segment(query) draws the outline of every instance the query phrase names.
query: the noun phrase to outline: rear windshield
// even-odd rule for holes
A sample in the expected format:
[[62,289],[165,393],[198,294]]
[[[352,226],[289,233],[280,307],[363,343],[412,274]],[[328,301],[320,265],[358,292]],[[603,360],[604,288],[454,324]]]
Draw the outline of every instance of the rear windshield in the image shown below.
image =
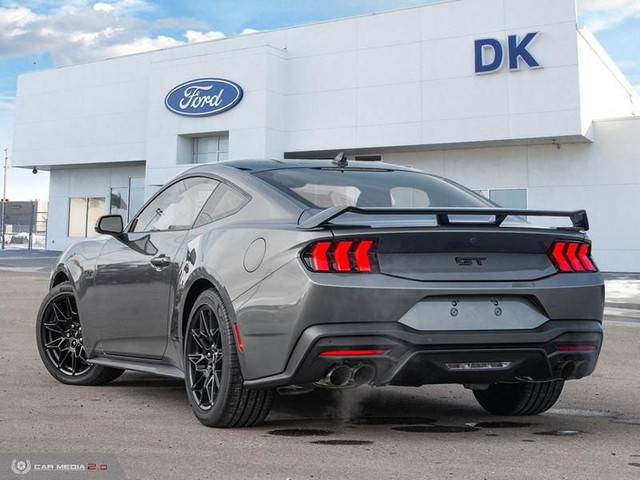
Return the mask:
[[418,172],[381,169],[296,168],[257,172],[255,175],[306,205],[321,209],[338,206],[416,208],[439,207],[486,207],[491,205],[479,196],[442,179]]

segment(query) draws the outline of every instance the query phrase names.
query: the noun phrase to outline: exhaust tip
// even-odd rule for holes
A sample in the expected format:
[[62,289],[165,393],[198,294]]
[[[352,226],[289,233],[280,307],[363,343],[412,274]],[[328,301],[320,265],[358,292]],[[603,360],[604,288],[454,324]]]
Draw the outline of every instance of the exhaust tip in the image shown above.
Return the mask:
[[586,376],[589,366],[588,362],[584,361],[578,363],[576,369],[575,373],[575,377],[576,379],[580,379]]
[[326,381],[331,385],[338,386],[344,386],[348,384],[351,379],[352,372],[350,368],[344,365],[334,367],[330,370],[326,377]]
[[370,365],[363,365],[356,368],[353,373],[353,380],[356,385],[360,385],[367,384],[373,381],[375,377],[376,371],[374,367]]
[[565,380],[567,380],[571,378],[574,374],[576,370],[576,364],[573,362],[567,362],[562,368],[561,373],[561,377]]

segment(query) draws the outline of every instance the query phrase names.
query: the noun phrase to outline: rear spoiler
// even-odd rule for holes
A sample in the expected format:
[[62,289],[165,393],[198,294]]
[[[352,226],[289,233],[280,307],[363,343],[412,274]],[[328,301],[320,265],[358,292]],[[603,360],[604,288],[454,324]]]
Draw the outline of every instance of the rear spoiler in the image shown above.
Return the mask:
[[[588,231],[589,225],[586,210],[566,211],[537,210],[498,208],[393,208],[389,207],[381,208],[367,208],[352,206],[338,206],[325,209],[310,217],[303,220],[299,220],[298,224],[300,229],[311,229],[331,225],[332,220],[347,213],[366,215],[434,215],[438,226],[463,225],[500,226],[508,216],[567,217],[572,221],[572,227],[558,227],[556,228],[583,231]],[[488,222],[456,222],[451,220],[450,215],[481,216],[495,216],[495,220]]]

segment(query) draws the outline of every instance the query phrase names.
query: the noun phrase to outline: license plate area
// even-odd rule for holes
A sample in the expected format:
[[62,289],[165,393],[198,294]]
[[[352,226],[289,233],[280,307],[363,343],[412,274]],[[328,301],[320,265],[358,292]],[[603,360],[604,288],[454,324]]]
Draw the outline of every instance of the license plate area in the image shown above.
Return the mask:
[[416,330],[425,331],[489,330],[523,330],[537,328],[549,319],[525,297],[511,296],[440,296],[426,298],[410,309],[398,322]]

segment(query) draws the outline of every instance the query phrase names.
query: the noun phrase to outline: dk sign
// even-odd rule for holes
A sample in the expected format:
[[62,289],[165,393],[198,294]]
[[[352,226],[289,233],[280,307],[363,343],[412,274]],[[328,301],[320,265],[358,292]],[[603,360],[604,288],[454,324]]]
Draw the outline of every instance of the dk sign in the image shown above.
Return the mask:
[[529,50],[533,41],[538,37],[539,31],[526,34],[522,39],[515,35],[509,35],[505,46],[500,40],[492,38],[481,39],[475,41],[475,73],[480,74],[496,72],[502,69],[506,61],[509,70],[519,70],[524,63],[530,68],[538,68],[541,66]]

